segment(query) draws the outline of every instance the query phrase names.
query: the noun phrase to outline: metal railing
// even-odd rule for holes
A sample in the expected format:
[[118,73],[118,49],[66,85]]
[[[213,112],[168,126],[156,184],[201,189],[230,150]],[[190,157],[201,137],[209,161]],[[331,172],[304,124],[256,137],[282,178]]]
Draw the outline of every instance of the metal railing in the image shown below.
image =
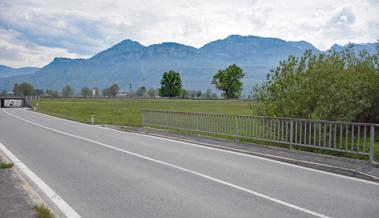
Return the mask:
[[300,146],[340,152],[344,152],[369,156],[370,161],[374,161],[375,139],[375,131],[379,126],[378,124],[348,122],[301,119],[277,118],[249,116],[213,114],[147,110],[142,110],[142,125],[147,126],[190,131],[201,133],[216,134],[235,138],[236,140],[246,138],[273,142],[287,144],[292,148],[292,146]]

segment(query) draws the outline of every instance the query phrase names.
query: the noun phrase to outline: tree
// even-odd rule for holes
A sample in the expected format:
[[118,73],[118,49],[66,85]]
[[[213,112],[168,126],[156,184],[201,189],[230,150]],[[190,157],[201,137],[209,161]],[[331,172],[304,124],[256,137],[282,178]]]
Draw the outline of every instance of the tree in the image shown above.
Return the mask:
[[47,89],[46,89],[45,93],[49,96],[54,97],[58,97],[59,96],[59,92],[57,90]]
[[152,88],[149,88],[148,93],[148,95],[152,98],[154,98],[158,95],[156,89]]
[[116,84],[112,84],[109,88],[110,95],[113,97],[115,97],[119,91],[120,89],[118,85]]
[[39,96],[44,95],[44,90],[42,89],[34,89],[34,91],[33,91],[35,96]]
[[242,86],[243,84],[241,80],[245,75],[240,67],[234,64],[232,65],[231,65],[227,68],[223,70],[219,70],[213,77],[212,83],[216,86],[216,88],[223,91],[222,95],[226,98],[238,98],[240,95],[242,90]]
[[218,95],[216,93],[212,93],[211,95],[211,99],[218,99]]
[[105,96],[111,97],[115,97],[119,91],[120,88],[119,87],[117,84],[112,84],[111,86],[102,90],[102,95]]
[[197,91],[196,90],[192,90],[190,94],[190,96],[193,100],[197,95]]
[[180,95],[182,88],[182,83],[181,78],[179,73],[171,70],[172,71],[166,72],[164,73],[161,82],[161,87],[159,91],[160,96],[164,97],[168,97],[170,98],[175,97]]
[[58,97],[59,95],[59,91],[57,90],[52,90],[50,94],[52,97]]
[[139,87],[136,92],[135,95],[138,97],[144,97],[147,91],[146,87],[144,86],[140,87]]
[[7,91],[6,90],[2,90],[0,94],[0,96],[6,96],[7,95]]
[[185,89],[182,89],[180,96],[182,98],[190,98],[190,91]]
[[201,97],[202,93],[202,91],[200,90],[196,92],[196,97],[199,98]]
[[83,87],[81,90],[81,95],[85,97],[88,97],[92,95],[92,90],[91,89],[87,87]]
[[106,88],[102,90],[102,95],[106,97],[107,97],[111,96],[110,92],[110,88]]
[[34,89],[33,85],[29,83],[24,82],[19,84],[16,83],[13,90],[15,96],[29,96],[33,95],[34,91]]
[[13,89],[13,95],[15,95],[16,97],[17,93],[16,95],[18,83],[15,83]]
[[62,90],[62,96],[67,97],[69,97],[73,96],[74,92],[73,88],[69,85],[66,85]]
[[212,90],[211,89],[207,89],[205,93],[205,98],[207,99],[211,99],[212,94]]

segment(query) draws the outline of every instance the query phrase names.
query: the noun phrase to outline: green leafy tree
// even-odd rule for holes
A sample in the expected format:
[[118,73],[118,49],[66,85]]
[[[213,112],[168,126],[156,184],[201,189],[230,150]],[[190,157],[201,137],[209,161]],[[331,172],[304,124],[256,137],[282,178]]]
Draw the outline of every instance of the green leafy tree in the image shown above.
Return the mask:
[[102,90],[102,94],[103,96],[114,97],[117,95],[120,89],[118,85],[116,84],[112,84],[111,86]]
[[175,97],[180,95],[182,88],[182,83],[181,78],[179,73],[174,71],[164,72],[161,82],[161,87],[159,91],[160,96],[163,97],[171,97],[169,98]]
[[66,85],[62,90],[62,96],[67,97],[69,97],[73,96],[74,92],[73,88],[69,85]]
[[112,84],[109,89],[110,89],[110,95],[113,97],[115,97],[118,93],[120,89],[118,85],[116,84]]
[[15,96],[30,96],[34,94],[34,89],[33,85],[29,83],[24,82],[19,84],[16,83],[13,90]]
[[2,90],[0,94],[0,96],[6,96],[7,95],[7,91],[6,90]]
[[88,97],[92,95],[92,90],[91,89],[87,87],[83,87],[81,90],[81,95],[85,97]]
[[141,86],[143,87],[139,87],[135,93],[136,96],[139,97],[144,97],[147,92],[147,90],[145,86]]
[[231,98],[238,98],[240,95],[242,90],[242,86],[243,84],[241,80],[245,75],[240,67],[234,64],[232,65],[231,65],[227,68],[223,70],[219,70],[213,77],[212,83],[214,84],[216,88],[223,91],[223,96],[228,99]]

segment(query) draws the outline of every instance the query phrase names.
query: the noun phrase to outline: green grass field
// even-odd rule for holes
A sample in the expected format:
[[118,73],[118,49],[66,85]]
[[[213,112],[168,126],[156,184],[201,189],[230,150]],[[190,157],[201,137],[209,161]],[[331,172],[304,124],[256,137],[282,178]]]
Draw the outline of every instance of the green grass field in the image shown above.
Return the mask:
[[95,113],[96,124],[113,124],[120,125],[141,126],[141,110],[145,109],[162,110],[189,112],[218,113],[224,114],[245,115],[256,115],[256,111],[252,109],[253,105],[250,101],[230,100],[192,100],[170,99],[116,99],[94,98],[44,98],[33,102],[34,106],[38,101],[38,111],[44,113],[72,120],[74,120],[86,123],[90,123],[91,112]]
[[[257,105],[250,101],[234,100],[195,100],[173,99],[123,99],[91,98],[43,98],[33,102],[33,106],[38,102],[38,111],[44,113],[63,118],[77,121],[85,123],[90,123],[91,113],[95,114],[96,124],[109,124],[131,126],[141,126],[142,116],[140,111],[144,109],[188,112],[194,112],[211,113],[237,115],[251,115],[256,116],[261,108]],[[376,136],[376,143],[375,156],[378,161],[379,157],[379,133]],[[272,145],[272,143],[263,143],[265,144]]]

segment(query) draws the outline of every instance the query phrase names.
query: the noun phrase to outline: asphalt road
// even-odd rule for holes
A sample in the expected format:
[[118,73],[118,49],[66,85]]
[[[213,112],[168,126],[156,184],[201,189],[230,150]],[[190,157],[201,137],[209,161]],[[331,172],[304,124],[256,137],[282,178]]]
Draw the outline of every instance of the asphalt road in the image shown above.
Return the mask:
[[173,217],[213,218],[223,217],[227,218],[250,217],[338,217],[345,218],[370,217],[379,218],[379,185],[375,183],[318,171],[247,155],[209,148],[181,142],[138,134],[122,132],[68,121],[20,109],[5,109],[0,112],[0,142],[4,145],[56,192],[80,215],[87,218],[110,217],[168,218]]

